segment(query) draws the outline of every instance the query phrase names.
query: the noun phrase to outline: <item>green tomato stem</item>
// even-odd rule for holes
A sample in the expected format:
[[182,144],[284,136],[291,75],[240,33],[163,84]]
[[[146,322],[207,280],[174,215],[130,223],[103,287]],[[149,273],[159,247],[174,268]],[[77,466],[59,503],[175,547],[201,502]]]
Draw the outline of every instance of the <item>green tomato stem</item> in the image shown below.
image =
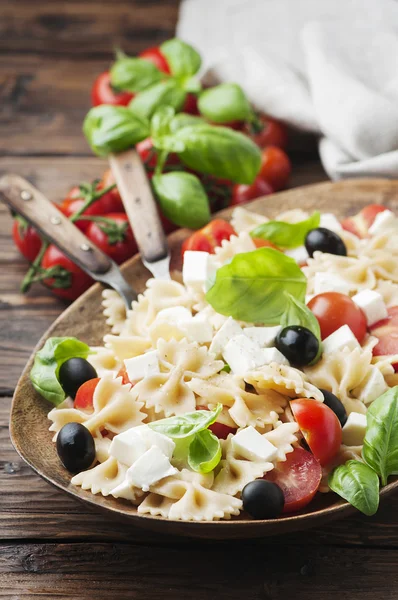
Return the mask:
[[28,271],[23,280],[20,288],[22,293],[26,293],[29,289],[31,285],[35,280],[36,275],[41,267],[41,263],[44,255],[46,251],[50,244],[47,241],[43,241],[40,251],[31,265]]
[[84,203],[79,210],[74,213],[70,218],[71,222],[75,222],[93,203],[99,199],[104,195],[116,187],[116,184],[113,184],[97,192],[90,194]]

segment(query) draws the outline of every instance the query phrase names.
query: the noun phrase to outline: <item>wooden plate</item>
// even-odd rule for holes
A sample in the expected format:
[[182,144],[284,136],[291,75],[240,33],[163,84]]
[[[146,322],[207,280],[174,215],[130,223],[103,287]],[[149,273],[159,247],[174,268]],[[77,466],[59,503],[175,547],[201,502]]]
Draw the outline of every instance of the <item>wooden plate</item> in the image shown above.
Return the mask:
[[[114,517],[154,531],[204,538],[222,539],[259,537],[307,528],[351,513],[356,510],[333,494],[320,495],[301,513],[274,520],[258,521],[248,520],[243,514],[235,520],[197,523],[166,520],[162,518],[136,514],[136,508],[127,502],[108,497],[96,496],[70,484],[70,475],[62,466],[58,458],[55,445],[51,440],[47,415],[50,405],[35,392],[28,378],[33,360],[32,355],[18,383],[12,405],[10,428],[12,441],[20,456],[44,479],[90,506],[103,511],[106,518]],[[398,181],[374,180],[352,180],[347,182],[316,184],[257,199],[249,207],[257,212],[272,216],[284,210],[295,208],[332,212],[341,217],[353,214],[367,204],[382,203],[393,209],[398,208]],[[38,343],[37,350],[48,337],[70,335],[75,336],[92,345],[99,345],[107,328],[101,310],[101,286],[96,284],[68,308],[53,324]],[[147,280],[150,275],[137,256],[123,266],[124,273],[138,291],[143,291]],[[169,240],[173,258],[172,269],[179,269],[180,244],[188,234],[187,230],[180,230],[170,236]],[[381,491],[382,497],[398,486],[398,477]],[[229,217],[230,210],[221,212],[220,216]]]

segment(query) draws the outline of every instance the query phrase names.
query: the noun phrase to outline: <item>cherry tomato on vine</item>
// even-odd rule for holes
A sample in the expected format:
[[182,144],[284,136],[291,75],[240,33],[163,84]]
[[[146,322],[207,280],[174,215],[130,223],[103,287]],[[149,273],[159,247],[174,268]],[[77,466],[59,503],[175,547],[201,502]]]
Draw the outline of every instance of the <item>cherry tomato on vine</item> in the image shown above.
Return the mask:
[[122,213],[112,213],[103,216],[99,219],[94,221],[90,221],[86,233],[87,237],[99,248],[104,252],[118,264],[120,264],[134,255],[137,251],[137,245],[126,214]]
[[182,112],[194,115],[199,115],[198,105],[197,98],[195,95],[188,93],[182,109]]
[[232,198],[230,206],[235,206],[247,203],[259,197],[266,195],[272,194],[274,190],[268,182],[264,180],[261,176],[258,176],[252,184],[237,184],[233,186],[232,191]]
[[259,118],[260,124],[263,128],[257,133],[252,133],[250,125],[245,127],[245,131],[251,138],[260,148],[264,148],[268,146],[275,146],[283,149],[286,148],[288,139],[286,127],[279,121],[261,114]]
[[[72,188],[68,195],[59,206],[60,211],[69,218],[79,211],[85,202],[85,199],[81,195],[80,189],[77,187]],[[97,216],[102,214],[102,207],[99,201],[96,201],[84,211],[84,216]],[[85,220],[78,220],[74,223],[81,231],[85,232],[88,229],[90,222]]]
[[104,104],[124,106],[127,106],[134,96],[132,93],[123,91],[119,92],[112,88],[111,84],[109,71],[105,71],[96,78],[93,85],[91,93],[92,105],[96,106]]
[[[388,317],[374,324],[370,329],[372,335],[378,338],[378,343],[373,350],[373,356],[380,356],[398,354],[398,306],[388,308]],[[398,372],[398,363],[393,364],[395,372]]]
[[17,216],[14,220],[12,233],[14,242],[20,252],[28,261],[33,262],[40,250],[42,245],[42,241],[37,231],[30,225]]
[[[124,212],[124,206],[118,189],[119,188],[115,187],[105,194],[97,201],[100,207],[103,214],[107,213],[120,212]],[[100,182],[97,189],[99,191],[108,187],[115,184],[115,179],[111,169],[107,169],[104,173]]]
[[89,380],[84,383],[79,387],[74,400],[74,408],[82,410],[93,410],[93,398],[94,392],[101,378],[94,378]]
[[365,207],[357,214],[342,221],[342,228],[356,235],[360,238],[364,238],[368,236],[369,229],[375,220],[377,214],[386,210],[387,210],[387,207],[377,204],[372,204]]
[[159,70],[167,74],[171,73],[169,66],[165,57],[162,53],[159,47],[151,47],[138,54],[139,58],[141,58],[153,63]]
[[367,329],[367,324],[365,314],[353,301],[349,296],[336,292],[326,292],[317,295],[309,301],[308,306],[316,317],[319,323],[321,331],[321,338],[324,339],[344,325],[348,325],[360,344],[362,343],[365,337]]
[[258,176],[262,178],[270,184],[275,191],[283,189],[287,184],[291,171],[291,163],[289,158],[285,152],[282,149],[275,146],[269,146],[262,151],[262,158],[261,167]]
[[215,219],[203,228],[197,231],[184,241],[182,248],[182,255],[186,250],[199,251],[205,251],[210,253],[214,253],[216,247],[221,245],[221,243],[224,239],[228,240],[232,235],[236,235],[236,233],[232,226],[227,221],[220,219]]
[[136,148],[143,162],[147,168],[154,169],[157,163],[157,154],[156,150],[153,145],[152,138],[147,138],[136,144]]
[[76,265],[55,246],[51,244],[45,252],[41,263],[43,269],[57,268],[57,273],[51,277],[44,279],[43,283],[49,287],[56,296],[69,300],[74,300],[90,287],[92,280],[85,272]]

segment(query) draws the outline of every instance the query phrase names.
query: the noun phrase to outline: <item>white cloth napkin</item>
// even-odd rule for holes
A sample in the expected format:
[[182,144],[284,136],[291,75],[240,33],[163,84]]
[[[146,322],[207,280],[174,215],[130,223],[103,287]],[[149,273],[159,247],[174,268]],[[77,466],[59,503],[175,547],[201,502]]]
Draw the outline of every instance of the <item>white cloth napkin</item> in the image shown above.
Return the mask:
[[184,0],[181,7],[177,35],[196,46],[204,57],[204,68],[211,68],[220,80],[236,81],[242,85],[254,105],[269,115],[282,119],[303,130],[313,132],[320,135],[319,149],[324,168],[332,179],[360,176],[398,177],[398,3],[394,0]]

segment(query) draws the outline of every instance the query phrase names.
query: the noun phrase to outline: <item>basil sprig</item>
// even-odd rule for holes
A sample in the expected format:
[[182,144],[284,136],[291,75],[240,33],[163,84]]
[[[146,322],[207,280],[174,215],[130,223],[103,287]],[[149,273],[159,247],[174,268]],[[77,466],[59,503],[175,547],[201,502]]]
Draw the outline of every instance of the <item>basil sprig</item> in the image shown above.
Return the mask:
[[307,328],[315,335],[319,343],[319,349],[317,355],[311,364],[313,365],[318,361],[322,354],[322,348],[321,333],[319,323],[313,312],[307,307],[305,303],[298,301],[292,294],[285,292],[287,299],[285,310],[280,320],[280,324],[283,328],[288,326],[297,325]]
[[221,124],[236,121],[249,121],[253,114],[253,110],[245,94],[240,86],[234,83],[224,83],[201,92],[198,102],[198,106],[200,113],[212,122]]
[[150,119],[156,111],[163,106],[170,106],[177,111],[181,110],[186,98],[186,93],[173,78],[168,80],[159,82],[143,91],[133,98],[129,105],[129,109],[135,114],[143,118]]
[[215,422],[222,409],[222,405],[220,403],[214,411],[200,410],[171,417],[150,423],[149,422],[149,427],[155,431],[171,438],[175,440],[189,437],[207,428],[207,427]]
[[189,446],[188,457],[188,463],[192,470],[203,474],[211,472],[217,466],[221,459],[221,445],[219,440],[212,432],[206,429],[195,435]]
[[164,76],[153,63],[143,59],[130,57],[122,57],[115,62],[112,67],[110,72],[111,82],[113,87],[119,90],[124,90],[136,93],[142,91],[160,81]]
[[319,227],[320,221],[320,213],[316,210],[308,219],[295,223],[290,223],[279,221],[270,221],[260,225],[250,232],[251,237],[258,238],[270,241],[282,248],[295,248],[304,244],[307,233],[311,230]]
[[340,466],[335,469],[329,478],[329,484],[330,488],[364,514],[370,516],[376,513],[379,505],[379,480],[377,475],[373,469],[366,464],[355,460],[349,460],[345,464]]
[[166,174],[153,176],[152,182],[162,211],[163,215],[176,224],[181,227],[186,227],[195,229],[204,226],[210,219],[210,211],[208,198],[206,192],[198,178],[193,174],[185,172],[171,172]]
[[56,406],[63,402],[66,395],[58,380],[59,369],[64,362],[75,357],[87,358],[90,352],[89,346],[73,337],[52,337],[47,340],[42,349],[36,353],[34,363],[30,373],[30,378],[34,388],[44,398]]

